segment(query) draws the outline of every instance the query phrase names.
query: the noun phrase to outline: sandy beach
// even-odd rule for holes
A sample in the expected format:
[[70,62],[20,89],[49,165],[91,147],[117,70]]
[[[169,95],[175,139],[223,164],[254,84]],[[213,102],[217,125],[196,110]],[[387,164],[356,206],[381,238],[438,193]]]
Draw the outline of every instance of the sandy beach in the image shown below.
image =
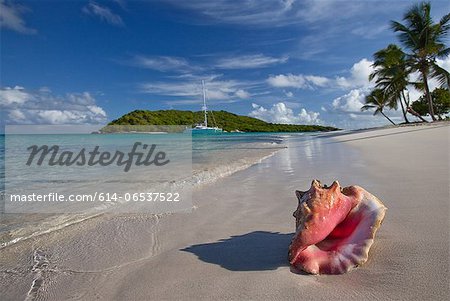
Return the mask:
[[[201,186],[194,191],[194,208],[191,212],[157,216],[145,215],[113,215],[96,218],[44,235],[15,244],[0,250],[1,300],[274,300],[443,300],[449,297],[449,146],[450,126],[448,122],[431,125],[387,128],[308,140],[287,139],[287,148],[282,149],[260,163],[210,184]],[[337,179],[343,186],[360,185],[381,199],[388,208],[384,222],[378,233],[367,264],[346,274],[337,276],[315,276],[295,273],[290,269],[287,259],[287,250],[295,228],[292,214],[297,204],[294,190],[307,190],[313,178],[328,184]]]

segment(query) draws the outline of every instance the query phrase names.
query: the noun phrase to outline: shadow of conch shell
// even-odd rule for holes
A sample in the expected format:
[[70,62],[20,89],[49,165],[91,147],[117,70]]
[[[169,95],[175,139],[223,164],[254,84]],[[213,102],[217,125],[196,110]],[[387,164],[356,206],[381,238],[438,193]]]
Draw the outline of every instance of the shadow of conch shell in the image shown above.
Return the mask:
[[341,187],[336,180],[330,187],[324,186],[317,180],[313,180],[310,190],[304,192],[295,191],[299,202],[294,215],[296,219],[296,232],[289,248],[289,263],[297,269],[313,274],[341,274],[361,265],[367,261],[370,248],[373,243],[375,235],[383,220],[387,209],[380,200],[359,186]]

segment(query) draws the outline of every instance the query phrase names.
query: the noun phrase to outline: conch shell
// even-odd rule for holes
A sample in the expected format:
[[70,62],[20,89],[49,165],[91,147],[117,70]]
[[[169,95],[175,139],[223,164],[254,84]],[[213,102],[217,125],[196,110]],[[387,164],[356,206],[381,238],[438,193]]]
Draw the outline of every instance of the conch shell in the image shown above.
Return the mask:
[[374,241],[375,235],[383,220],[387,209],[380,200],[359,186],[352,186],[341,188],[336,180],[330,187],[324,186],[317,180],[313,180],[310,190],[304,192],[295,191],[299,202],[296,210],[293,215],[296,219],[296,233],[289,248],[289,263],[297,269],[313,274],[343,274],[367,261],[369,250]]

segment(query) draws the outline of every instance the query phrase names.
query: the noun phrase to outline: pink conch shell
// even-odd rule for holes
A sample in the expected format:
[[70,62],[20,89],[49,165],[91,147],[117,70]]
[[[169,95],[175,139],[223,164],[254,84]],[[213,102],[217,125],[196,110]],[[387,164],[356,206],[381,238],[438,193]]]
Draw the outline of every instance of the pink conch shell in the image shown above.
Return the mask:
[[342,189],[336,180],[330,187],[322,186],[319,181],[314,180],[309,190],[305,192],[295,191],[299,201],[297,209],[294,213],[296,220],[296,233],[289,248],[289,260],[291,265],[300,270],[313,274],[341,274],[361,265],[367,261],[369,249],[373,243],[376,232],[384,218],[386,208],[380,200],[359,186],[350,186]]

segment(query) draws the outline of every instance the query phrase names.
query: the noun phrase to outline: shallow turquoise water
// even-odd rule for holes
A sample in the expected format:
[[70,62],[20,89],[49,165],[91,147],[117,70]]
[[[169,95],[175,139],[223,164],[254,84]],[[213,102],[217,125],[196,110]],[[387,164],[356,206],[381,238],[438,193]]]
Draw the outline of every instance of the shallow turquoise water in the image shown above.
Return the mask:
[[[223,133],[215,135],[194,135],[191,141],[180,142],[179,148],[190,148],[192,157],[192,180],[187,182],[187,185],[199,185],[212,182],[219,178],[229,175],[236,171],[244,169],[257,162],[285,144],[287,139],[307,139],[317,133]],[[37,233],[37,229],[42,232],[53,228],[57,229],[62,224],[68,224],[88,218],[85,214],[58,215],[38,214],[21,214],[1,213],[0,218],[0,244],[5,245],[24,237],[29,237]],[[72,147],[100,144],[106,148],[127,150],[137,140],[145,140],[151,136],[151,140],[158,145],[166,145],[172,139],[173,134],[161,135],[130,134],[93,135],[86,134],[73,134],[69,135],[52,135],[51,140],[45,140]],[[0,188],[3,193],[5,189],[5,135],[0,135]],[[10,183],[21,186],[27,178],[27,166],[23,166],[23,174],[20,170],[20,164],[12,164],[23,178],[7,179]],[[98,179],[113,176],[108,172],[100,169],[96,171],[98,175]],[[33,137],[37,143],[43,138]],[[14,147],[7,140],[7,147]],[[168,175],[174,180],[177,175]],[[13,142],[20,145],[20,139]],[[1,212],[4,212],[4,206],[0,206]],[[87,184],[92,184],[90,179]],[[70,181],[65,184],[71,185]],[[63,180],[68,177],[64,175]],[[33,182],[26,185],[33,185]]]

